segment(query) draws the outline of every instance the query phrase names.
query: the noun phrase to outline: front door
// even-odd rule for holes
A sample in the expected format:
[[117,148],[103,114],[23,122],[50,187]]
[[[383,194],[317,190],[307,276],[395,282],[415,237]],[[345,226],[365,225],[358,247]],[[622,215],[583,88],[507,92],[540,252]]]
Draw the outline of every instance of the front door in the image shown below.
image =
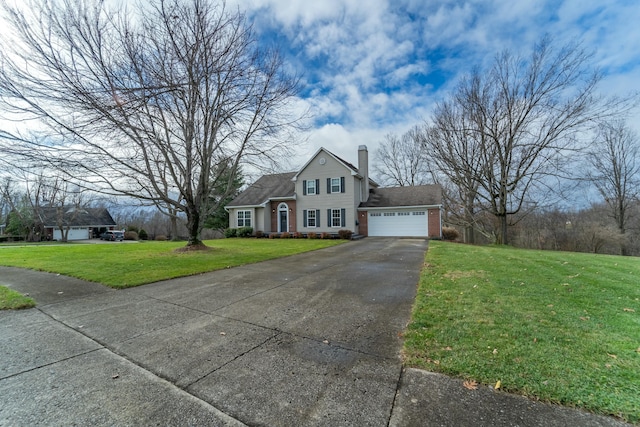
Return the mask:
[[278,228],[278,232],[288,232],[288,207],[285,203],[281,203],[278,209],[279,217]]

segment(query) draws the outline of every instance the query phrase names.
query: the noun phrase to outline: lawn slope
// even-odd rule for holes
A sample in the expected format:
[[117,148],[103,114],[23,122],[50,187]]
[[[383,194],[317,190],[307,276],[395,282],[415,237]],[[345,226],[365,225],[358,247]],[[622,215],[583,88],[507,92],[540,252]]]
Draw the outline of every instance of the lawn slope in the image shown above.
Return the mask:
[[635,423],[640,422],[640,258],[558,252],[522,250],[505,247],[481,247],[431,241],[406,337],[404,352],[406,364],[494,386],[499,380],[503,390],[562,404],[584,408],[600,414],[614,415]]
[[0,265],[20,267],[62,274],[104,284],[116,288],[125,288],[167,279],[190,275],[272,259],[328,247],[346,242],[342,240],[275,239],[221,239],[204,242],[212,249],[208,251],[194,251],[179,253],[174,250],[185,246],[185,242],[142,242],[138,243],[114,242],[103,244],[68,244],[62,245],[6,247],[0,248]]

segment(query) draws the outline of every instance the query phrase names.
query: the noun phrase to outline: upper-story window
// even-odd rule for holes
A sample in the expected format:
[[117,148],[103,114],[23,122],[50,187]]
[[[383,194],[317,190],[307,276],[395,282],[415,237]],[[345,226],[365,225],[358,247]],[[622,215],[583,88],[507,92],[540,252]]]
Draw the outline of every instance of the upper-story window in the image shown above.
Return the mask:
[[336,193],[340,192],[341,188],[340,182],[340,178],[332,178],[331,181],[331,191],[332,193]]
[[319,180],[304,180],[303,183],[303,195],[315,195],[319,193]]
[[344,193],[345,191],[345,180],[344,176],[339,178],[327,178],[327,192],[328,194],[335,193]]

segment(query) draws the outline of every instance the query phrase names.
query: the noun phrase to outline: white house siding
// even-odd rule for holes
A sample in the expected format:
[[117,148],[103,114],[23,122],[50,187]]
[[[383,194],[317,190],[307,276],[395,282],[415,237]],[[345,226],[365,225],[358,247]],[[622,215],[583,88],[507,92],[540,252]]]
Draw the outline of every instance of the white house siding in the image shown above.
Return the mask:
[[260,217],[264,210],[263,208],[247,207],[240,207],[238,208],[230,209],[230,228],[242,228],[238,224],[238,211],[251,211],[251,227],[255,230],[261,230],[263,229],[258,227],[264,226],[264,219]]
[[[304,233],[313,232],[328,232],[335,233],[341,229],[348,229],[356,233],[357,229],[355,224],[356,218],[356,210],[360,197],[354,194],[361,189],[357,184],[358,179],[354,176],[351,170],[333,158],[330,154],[320,151],[297,177],[296,186],[296,205],[298,214],[296,220],[297,230]],[[345,208],[345,227],[328,227],[327,210],[332,208],[338,209]],[[327,178],[340,178],[345,177],[345,193],[327,193]],[[307,210],[320,210],[320,220],[317,227],[304,227],[304,217],[303,212]],[[319,179],[319,194],[313,195],[304,195],[303,181]],[[320,164],[320,158],[324,158],[326,163]]]
[[258,230],[264,231],[266,226],[268,226],[266,224],[270,223],[270,221],[265,219],[265,217],[267,214],[268,209],[266,209],[261,207],[259,208],[255,208],[254,211],[255,219],[254,223],[252,227],[253,227],[254,232]]

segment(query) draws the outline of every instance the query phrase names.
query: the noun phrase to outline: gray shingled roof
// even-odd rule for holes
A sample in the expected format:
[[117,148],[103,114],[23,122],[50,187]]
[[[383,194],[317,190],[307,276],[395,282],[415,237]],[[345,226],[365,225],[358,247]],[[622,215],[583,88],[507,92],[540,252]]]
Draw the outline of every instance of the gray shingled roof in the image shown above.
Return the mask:
[[422,185],[418,186],[393,187],[387,188],[372,188],[367,202],[361,203],[360,207],[380,208],[389,207],[414,206],[433,206],[442,204],[442,189],[440,185]]
[[264,175],[251,185],[227,205],[228,207],[243,206],[257,206],[262,204],[271,198],[280,198],[293,197],[295,190],[295,183],[291,180],[296,174],[296,172],[278,174]]
[[[63,226],[70,226],[83,227],[94,226],[115,226],[116,223],[106,208],[66,208],[63,217]],[[40,208],[39,212],[42,224],[46,227],[54,227],[58,226],[58,208],[54,207]]]

